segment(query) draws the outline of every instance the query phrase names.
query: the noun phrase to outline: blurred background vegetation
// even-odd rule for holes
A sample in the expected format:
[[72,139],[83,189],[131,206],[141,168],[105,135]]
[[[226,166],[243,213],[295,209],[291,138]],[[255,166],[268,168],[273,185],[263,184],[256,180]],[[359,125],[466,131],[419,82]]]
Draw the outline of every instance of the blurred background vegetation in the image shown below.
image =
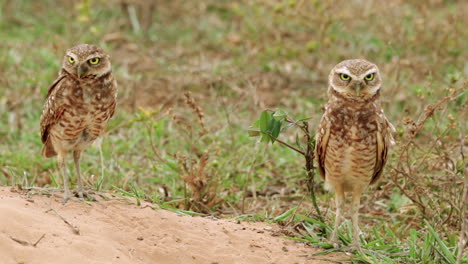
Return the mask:
[[[466,194],[466,126],[468,58],[468,2],[451,0],[367,1],[272,0],[240,1],[215,0],[189,1],[83,0],[79,1],[53,0],[0,0],[0,185],[56,187],[61,179],[54,160],[40,156],[39,120],[47,89],[56,76],[66,49],[79,43],[93,43],[102,47],[111,55],[114,73],[119,85],[118,108],[102,144],[104,158],[102,167],[97,148],[90,148],[83,157],[82,168],[88,186],[95,189],[113,191],[154,202],[164,208],[187,214],[208,214],[221,217],[278,222],[284,226],[283,235],[312,244],[323,243],[333,218],[332,195],[325,191],[318,176],[314,185],[326,222],[318,222],[310,202],[303,159],[296,153],[277,144],[268,146],[248,137],[247,130],[264,109],[283,109],[296,119],[310,118],[309,125],[313,132],[321,115],[321,108],[326,101],[327,80],[330,69],[342,59],[365,58],[379,65],[383,78],[382,99],[386,114],[397,129],[397,144],[393,149],[382,181],[368,190],[363,198],[361,211],[364,246],[375,253],[354,256],[356,263],[453,263],[459,252],[457,245],[467,208]],[[300,148],[304,140],[300,131],[291,130],[279,137]],[[345,245],[350,238],[345,225],[342,238]]]

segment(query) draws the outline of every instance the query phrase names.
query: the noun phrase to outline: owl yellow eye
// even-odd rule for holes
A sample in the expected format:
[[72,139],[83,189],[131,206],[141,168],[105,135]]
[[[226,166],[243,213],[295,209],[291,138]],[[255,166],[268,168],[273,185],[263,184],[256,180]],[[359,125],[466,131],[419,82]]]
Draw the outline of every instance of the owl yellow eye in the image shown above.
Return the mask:
[[68,60],[72,65],[75,61],[75,59],[74,58],[69,56],[68,59]]
[[366,75],[364,79],[367,81],[372,81],[374,79],[374,75],[375,74],[371,73],[367,75]]
[[100,59],[98,58],[93,58],[89,60],[89,63],[93,65],[95,65],[99,63]]
[[345,81],[349,81],[351,78],[349,75],[345,74],[340,74],[340,76],[341,80]]

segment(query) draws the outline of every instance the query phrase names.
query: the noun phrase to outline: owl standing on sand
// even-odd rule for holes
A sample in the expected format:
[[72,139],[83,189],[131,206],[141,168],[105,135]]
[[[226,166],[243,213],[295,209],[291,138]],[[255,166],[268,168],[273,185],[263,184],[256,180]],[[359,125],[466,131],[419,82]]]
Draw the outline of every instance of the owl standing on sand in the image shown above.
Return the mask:
[[359,237],[358,212],[362,193],[369,185],[377,182],[381,175],[386,162],[389,146],[394,143],[391,133],[393,127],[384,115],[380,102],[381,77],[377,66],[365,60],[358,59],[344,61],[336,65],[332,70],[329,76],[328,101],[316,134],[316,154],[319,170],[327,185],[335,190],[336,216],[331,240],[336,248],[339,242],[337,232],[342,219],[342,212],[345,200],[345,192],[352,192],[351,217],[353,225],[353,241],[352,248],[359,249]]
[[53,82],[48,91],[40,122],[41,138],[44,145],[42,155],[46,157],[57,156],[59,167],[63,176],[64,194],[62,203],[66,203],[72,196],[68,186],[68,178],[65,160],[66,153],[72,152],[78,181],[77,195],[82,199],[84,192],[80,169],[80,158],[83,150],[95,141],[105,130],[108,120],[113,116],[116,105],[117,85],[112,75],[110,57],[100,48],[95,45],[81,44],[67,50],[58,78]]

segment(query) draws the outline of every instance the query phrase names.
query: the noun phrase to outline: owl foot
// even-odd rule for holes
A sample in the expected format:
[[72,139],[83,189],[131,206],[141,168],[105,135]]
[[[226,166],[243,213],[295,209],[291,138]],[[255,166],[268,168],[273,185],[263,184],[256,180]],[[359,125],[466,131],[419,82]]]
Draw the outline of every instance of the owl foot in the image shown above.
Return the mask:
[[333,246],[333,248],[338,249],[342,247],[344,245],[339,241],[331,241],[331,242]]
[[337,229],[335,229],[332,234],[330,240],[329,240],[333,247],[333,248],[337,249],[342,247],[342,244],[339,238],[338,239],[338,234],[336,230]]
[[349,252],[362,252],[362,251],[361,247],[359,243],[353,243],[344,251]]
[[[71,191],[65,191],[63,195],[61,203],[64,205],[71,199],[74,200],[73,197],[73,195],[69,192]],[[59,197],[61,196],[59,195],[58,195]]]
[[96,192],[92,191],[87,191],[78,189],[74,191],[74,196],[78,198],[83,201],[83,200],[92,201],[99,202],[99,200],[94,196],[92,196],[96,194]]
[[332,239],[331,237],[330,242],[332,244],[333,248],[337,249],[342,247],[342,244],[338,237],[336,235],[332,235]]

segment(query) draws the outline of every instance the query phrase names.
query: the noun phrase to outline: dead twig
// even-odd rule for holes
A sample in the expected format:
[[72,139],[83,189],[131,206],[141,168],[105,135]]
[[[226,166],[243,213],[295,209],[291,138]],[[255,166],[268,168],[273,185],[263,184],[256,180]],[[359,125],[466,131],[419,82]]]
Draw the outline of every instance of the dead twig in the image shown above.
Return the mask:
[[35,247],[36,247],[40,241],[44,238],[46,234],[45,233],[33,244],[31,245]]
[[16,242],[24,246],[27,246],[31,244],[27,241],[12,237],[11,235],[10,237],[11,239]]
[[46,234],[45,233],[33,244],[30,243],[30,242],[20,239],[10,236],[10,240],[11,239],[16,242],[24,246],[31,246],[36,247],[40,241],[44,238]]
[[73,231],[76,235],[80,235],[80,231],[78,227],[74,225],[61,215],[54,209],[52,208],[46,211],[47,214],[50,211],[52,211],[62,219],[65,223],[71,227]]

